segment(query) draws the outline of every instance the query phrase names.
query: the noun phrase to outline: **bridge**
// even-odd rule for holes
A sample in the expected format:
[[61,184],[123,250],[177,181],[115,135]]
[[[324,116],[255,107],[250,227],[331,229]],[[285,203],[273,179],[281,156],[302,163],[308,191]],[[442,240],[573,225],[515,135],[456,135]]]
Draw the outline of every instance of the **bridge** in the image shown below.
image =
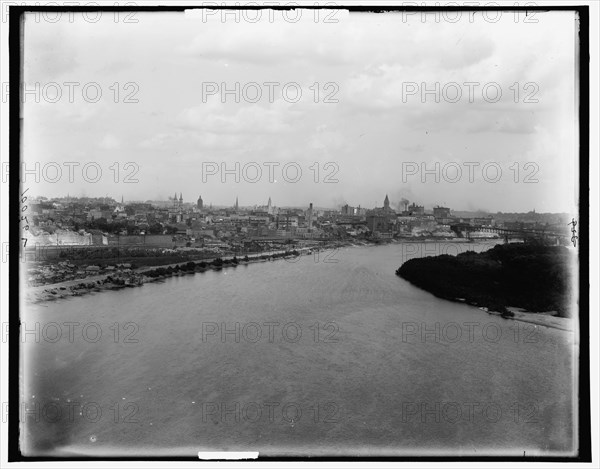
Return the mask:
[[458,237],[465,237],[471,239],[471,233],[476,232],[496,233],[503,237],[506,243],[511,238],[516,238],[526,240],[533,240],[531,239],[555,241],[553,243],[568,243],[570,238],[569,233],[561,233],[544,229],[506,228],[502,227],[478,225],[473,225],[466,223],[459,223],[450,225],[450,229],[457,234]]

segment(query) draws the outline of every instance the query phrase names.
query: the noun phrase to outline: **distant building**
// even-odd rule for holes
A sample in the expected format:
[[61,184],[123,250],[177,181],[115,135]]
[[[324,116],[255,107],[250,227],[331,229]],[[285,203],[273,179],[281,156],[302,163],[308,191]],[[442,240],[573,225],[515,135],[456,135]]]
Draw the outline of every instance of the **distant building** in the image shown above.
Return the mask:
[[372,213],[367,215],[366,221],[367,223],[367,227],[373,232],[386,233],[392,231],[392,225],[390,217],[383,214],[377,213]]
[[436,219],[446,219],[450,217],[450,208],[438,206],[433,208],[433,214]]
[[486,226],[490,227],[495,225],[493,216],[489,216],[487,217],[476,217],[472,219],[472,223],[473,225]]
[[347,204],[341,208],[341,214],[344,215],[354,215],[355,208],[350,206]]
[[183,200],[182,193],[180,193],[179,199],[177,196],[176,191],[173,198],[173,208],[178,210],[181,209],[182,209],[183,204]]
[[389,196],[386,194],[383,207],[378,207],[368,213],[366,218],[367,226],[373,233],[388,233],[392,231],[395,224],[396,214],[394,210],[390,208]]
[[390,204],[388,195],[386,194],[383,207],[379,207],[374,209],[373,211],[376,212],[388,215],[396,215],[395,211],[390,207]]
[[415,216],[419,216],[424,215],[425,211],[424,210],[424,206],[419,206],[414,203],[408,206],[408,211],[410,215]]
[[87,219],[87,220],[91,221],[92,220],[103,218],[109,221],[112,217],[113,212],[109,210],[92,209],[88,212]]
[[357,207],[350,206],[347,204],[343,206],[342,207],[340,213],[345,216],[352,216],[365,215],[366,213],[366,209],[361,209],[360,205]]
[[197,208],[200,210],[204,209],[203,208],[203,201],[201,196],[200,195],[197,201]]

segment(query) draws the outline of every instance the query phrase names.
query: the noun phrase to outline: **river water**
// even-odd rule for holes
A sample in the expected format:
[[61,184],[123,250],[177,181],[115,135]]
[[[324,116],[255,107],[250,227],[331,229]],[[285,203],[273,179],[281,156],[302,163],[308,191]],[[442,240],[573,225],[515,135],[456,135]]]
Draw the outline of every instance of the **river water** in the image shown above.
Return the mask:
[[394,272],[409,257],[488,249],[491,245],[454,243],[352,247],[293,260],[258,263],[174,278],[136,288],[87,295],[24,308],[22,346],[22,450],[29,455],[165,455],[194,456],[200,451],[258,451],[264,455],[308,456],[511,455],[570,455],[576,451],[576,333],[499,318],[471,306],[441,300],[396,276]]

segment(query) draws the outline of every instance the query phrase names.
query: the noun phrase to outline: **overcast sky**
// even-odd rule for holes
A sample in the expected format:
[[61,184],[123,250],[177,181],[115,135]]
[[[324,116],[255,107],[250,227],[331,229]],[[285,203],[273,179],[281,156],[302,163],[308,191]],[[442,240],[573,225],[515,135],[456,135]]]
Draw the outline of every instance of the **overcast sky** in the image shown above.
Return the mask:
[[[366,207],[381,206],[387,192],[394,208],[402,198],[430,207],[438,203],[459,210],[573,212],[577,203],[577,133],[576,108],[577,20],[571,12],[536,13],[537,23],[524,23],[524,18],[505,11],[496,23],[465,13],[454,23],[432,16],[335,12],[326,23],[324,11],[315,22],[314,12],[302,10],[298,22],[286,21],[281,12],[263,12],[259,22],[249,13],[236,22],[234,15],[204,17],[179,13],[136,13],[132,24],[107,12],[94,24],[77,14],[52,22],[27,17],[25,29],[24,76],[28,88],[53,82],[60,84],[63,97],[53,104],[56,90],[47,85],[38,103],[28,94],[24,106],[24,160],[28,168],[55,162],[64,168],[59,183],[42,182],[31,191],[37,195],[124,196],[125,200],[168,199],[176,191],[191,203],[201,194],[206,204],[233,205],[237,195],[241,206],[266,204],[269,195],[275,205],[336,207],[343,203]],[[203,163],[225,163],[229,169],[255,162],[264,169],[258,182],[236,181],[231,173],[223,184],[220,174],[203,176]],[[240,82],[240,103],[234,94],[202,96],[208,82],[233,89]],[[85,182],[80,168],[91,161],[103,170],[98,183]],[[245,101],[241,89],[249,82],[261,84],[262,98],[256,102]],[[87,99],[81,94],[84,83],[97,82],[103,96],[94,104],[95,89],[88,87]],[[292,86],[284,97],[282,87],[297,82],[303,95],[297,103]],[[136,184],[122,181],[136,166],[123,167],[128,161],[137,165]],[[432,172],[422,182],[421,165],[433,171],[439,162],[439,183]],[[70,183],[65,162],[80,162]],[[289,181],[297,178],[295,167],[303,170],[298,182],[286,182],[281,167],[290,163],[286,175]],[[421,97],[422,84],[434,91],[438,82],[440,91]],[[67,82],[79,82],[71,103]],[[268,162],[280,162],[270,180]],[[272,101],[266,82],[276,82]],[[462,94],[456,103],[456,87],[447,83],[458,83]],[[256,178],[256,171],[248,165],[246,176]],[[247,96],[253,100],[256,90],[247,86]],[[503,92],[500,100],[494,103],[498,87]],[[115,161],[121,170],[115,183]],[[46,176],[55,177],[50,165]]]

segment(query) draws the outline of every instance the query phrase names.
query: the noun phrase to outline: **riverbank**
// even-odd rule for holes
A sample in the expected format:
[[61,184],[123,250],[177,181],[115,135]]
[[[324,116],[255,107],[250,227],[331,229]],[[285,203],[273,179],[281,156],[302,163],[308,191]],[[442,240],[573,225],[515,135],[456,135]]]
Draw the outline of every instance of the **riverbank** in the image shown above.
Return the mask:
[[[72,280],[33,287],[27,287],[24,294],[26,302],[36,304],[76,296],[81,296],[86,294],[141,286],[147,283],[158,282],[171,277],[189,275],[214,270],[218,271],[227,268],[235,268],[239,266],[259,262],[267,262],[285,259],[291,259],[304,255],[311,255],[315,249],[307,248],[302,248],[290,251],[277,251],[239,258],[235,256],[227,256],[195,262],[193,261],[132,269],[128,269],[86,277],[85,279]],[[325,251],[332,248],[323,248],[316,251]]]
[[443,299],[463,302],[491,312],[498,312],[504,317],[516,317],[515,307],[532,313],[555,312],[558,317],[566,318],[571,316],[572,300],[572,273],[575,257],[566,247],[519,244],[497,245],[484,253],[465,252],[455,256],[444,255],[409,260],[397,269],[396,274],[411,283]]
[[[300,255],[311,255],[315,252],[321,252],[350,247],[361,247],[394,244],[440,242],[442,241],[428,238],[375,238],[365,239],[334,240],[318,247],[306,247],[289,250],[277,250],[261,252],[238,258],[234,255],[218,257],[200,260],[185,260],[178,262],[157,265],[120,268],[109,272],[97,273],[92,273],[83,278],[73,279],[25,287],[24,292],[25,299],[29,303],[40,303],[105,291],[136,287],[148,283],[160,281],[173,276],[180,276],[204,272],[208,270],[219,270],[256,262],[265,262],[287,257],[295,257],[292,253],[296,252]],[[217,259],[221,259],[223,263],[219,265],[213,264]],[[232,262],[235,257],[237,264]]]
[[520,308],[512,307],[507,307],[514,315],[511,319],[526,323],[532,324],[538,326],[542,326],[556,329],[570,332],[574,332],[575,328],[575,324],[572,318],[568,318],[557,316],[557,312],[532,312],[526,311]]

